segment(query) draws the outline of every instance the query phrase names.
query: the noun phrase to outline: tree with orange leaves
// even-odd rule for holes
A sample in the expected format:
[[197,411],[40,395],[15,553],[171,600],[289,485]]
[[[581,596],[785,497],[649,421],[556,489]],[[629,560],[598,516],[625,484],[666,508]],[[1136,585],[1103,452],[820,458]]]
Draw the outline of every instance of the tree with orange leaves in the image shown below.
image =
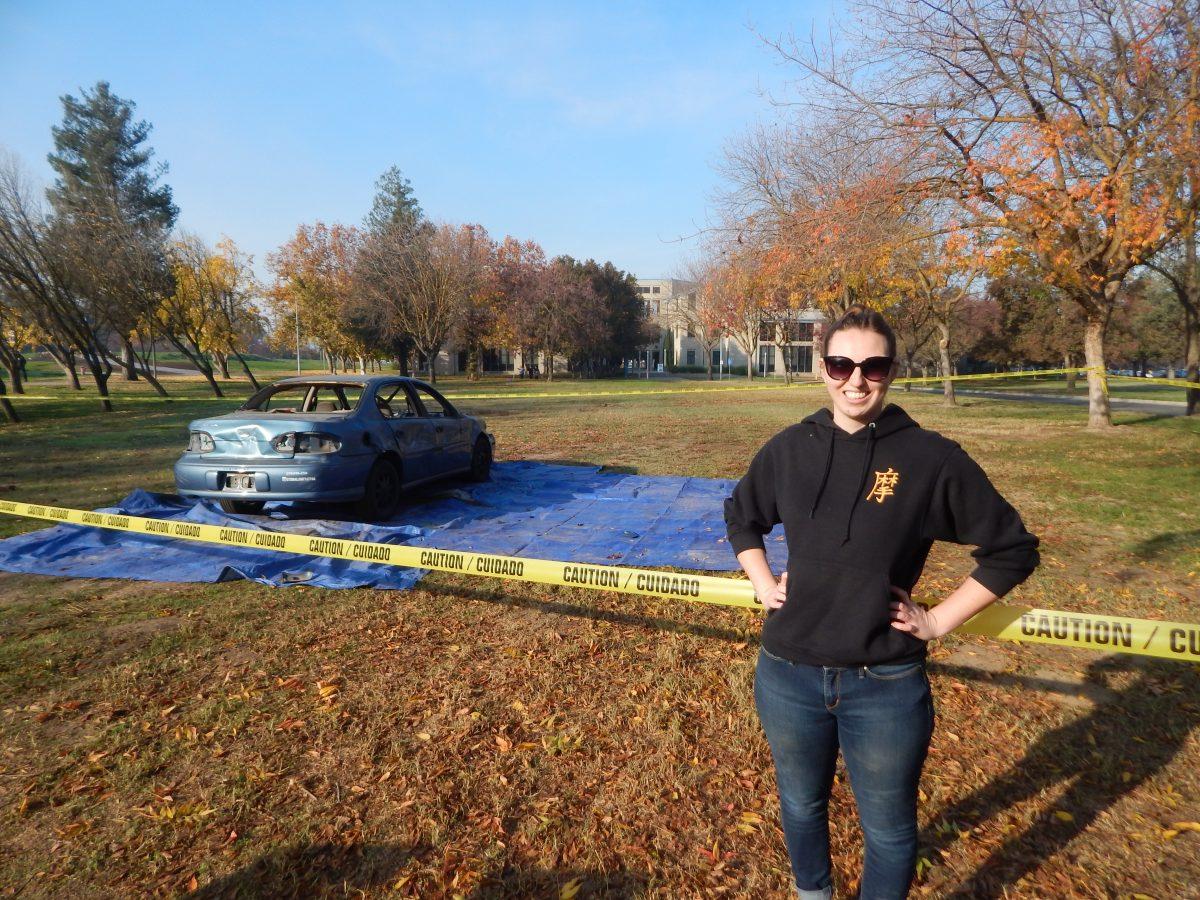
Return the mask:
[[912,160],[929,190],[958,199],[965,222],[988,236],[997,251],[1029,255],[1046,281],[1077,303],[1085,316],[1084,351],[1089,373],[1089,426],[1106,427],[1112,423],[1102,380],[1105,329],[1127,274],[1169,242],[1178,226],[1178,168],[1168,164],[1198,107],[1194,3],[1181,0],[1152,3],[1141,0],[1006,0],[961,0],[950,6],[918,5],[899,0],[860,3],[859,26],[828,51],[792,43],[778,48],[812,77],[818,106],[833,106],[890,142],[901,136],[916,148]]
[[366,348],[352,336],[347,327],[351,317],[348,308],[355,296],[355,268],[363,238],[358,229],[340,224],[328,225],[318,222],[312,225],[300,225],[292,238],[267,257],[268,266],[277,277],[265,296],[274,316],[277,329],[275,343],[286,344],[289,340],[296,317],[305,339],[318,343],[325,355],[331,372],[335,370],[337,357],[364,355]]
[[978,286],[987,266],[986,253],[976,243],[971,232],[965,231],[952,220],[943,220],[939,225],[934,217],[927,214],[913,219],[906,231],[898,235],[891,255],[895,276],[913,305],[926,311],[928,321],[936,331],[937,358],[943,381],[944,404],[951,406],[956,405],[951,348],[953,335],[966,303]]
[[712,319],[716,327],[732,338],[747,358],[747,379],[753,379],[755,357],[763,328],[768,322],[771,312],[764,300],[761,261],[757,254],[744,249],[744,252],[726,251],[719,264],[714,266],[709,280],[703,285],[704,303],[710,310]]

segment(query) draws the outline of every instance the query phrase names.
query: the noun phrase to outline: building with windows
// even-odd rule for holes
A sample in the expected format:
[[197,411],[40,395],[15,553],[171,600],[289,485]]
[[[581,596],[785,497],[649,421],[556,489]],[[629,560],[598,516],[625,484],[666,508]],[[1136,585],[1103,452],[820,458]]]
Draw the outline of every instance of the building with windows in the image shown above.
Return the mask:
[[[707,349],[698,338],[698,307],[699,285],[687,280],[665,278],[661,279],[638,279],[637,286],[646,308],[649,319],[659,326],[659,342],[648,350],[654,368],[661,364],[666,369],[703,371],[706,367],[705,352],[710,355],[713,369],[740,369],[743,373],[747,364],[746,354],[731,337],[723,337]],[[783,375],[786,370],[801,376],[815,376],[820,332],[825,319],[817,309],[791,310],[783,321],[763,323],[756,352],[751,362],[757,375]]]

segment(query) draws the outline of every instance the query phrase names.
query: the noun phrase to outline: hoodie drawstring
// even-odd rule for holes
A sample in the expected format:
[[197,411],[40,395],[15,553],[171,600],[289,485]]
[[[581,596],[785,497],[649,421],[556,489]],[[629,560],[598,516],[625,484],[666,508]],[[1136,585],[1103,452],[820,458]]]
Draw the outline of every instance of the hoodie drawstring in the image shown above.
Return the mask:
[[[829,434],[829,440],[826,459],[823,474],[820,483],[810,510],[809,518],[814,520],[816,511],[827,483],[832,463],[835,441],[833,433]],[[817,429],[813,434],[819,434],[821,430]]]
[[861,496],[872,461],[876,428],[875,422],[870,422],[868,426],[867,449],[865,455],[859,483],[854,500],[850,505],[846,520],[844,537],[842,543],[844,544],[849,541],[853,516],[858,503],[861,502]]

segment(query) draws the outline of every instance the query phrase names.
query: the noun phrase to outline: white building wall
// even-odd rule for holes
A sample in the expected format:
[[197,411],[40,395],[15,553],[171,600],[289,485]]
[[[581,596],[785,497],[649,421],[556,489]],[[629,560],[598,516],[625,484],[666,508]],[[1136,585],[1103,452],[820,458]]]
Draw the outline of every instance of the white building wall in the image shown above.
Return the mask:
[[[705,368],[705,350],[695,338],[688,336],[686,318],[679,313],[683,305],[697,303],[699,287],[696,283],[680,279],[638,279],[637,284],[651,320],[660,326],[659,356],[672,358],[675,366]],[[820,330],[825,320],[817,309],[796,310],[792,321],[812,324],[812,339],[794,342],[794,346],[809,349],[802,354],[808,364],[806,368],[794,370],[794,374],[815,376]],[[726,337],[708,352],[719,357],[719,363],[714,361],[714,368],[746,367],[747,355],[732,338]],[[761,341],[750,361],[758,374],[764,362],[770,362],[770,367],[766,374],[784,375],[784,358],[771,341]],[[763,346],[769,347],[765,355],[766,359],[761,358]],[[687,361],[691,350],[693,362]]]

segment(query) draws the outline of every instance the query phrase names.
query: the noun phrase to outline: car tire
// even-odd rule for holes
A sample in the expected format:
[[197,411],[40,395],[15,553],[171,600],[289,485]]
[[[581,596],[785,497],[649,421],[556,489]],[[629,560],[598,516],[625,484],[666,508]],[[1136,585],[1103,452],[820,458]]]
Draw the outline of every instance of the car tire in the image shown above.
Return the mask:
[[366,522],[390,520],[400,505],[402,486],[400,471],[394,463],[386,459],[378,459],[368,474],[364,487],[364,497],[355,504],[355,511],[360,520]]
[[472,453],[470,471],[471,481],[482,482],[489,480],[492,461],[492,452],[490,442],[485,436],[480,436],[476,441]]
[[224,512],[236,514],[257,514],[261,513],[265,505],[265,501],[242,500],[228,499],[221,499],[218,504]]

